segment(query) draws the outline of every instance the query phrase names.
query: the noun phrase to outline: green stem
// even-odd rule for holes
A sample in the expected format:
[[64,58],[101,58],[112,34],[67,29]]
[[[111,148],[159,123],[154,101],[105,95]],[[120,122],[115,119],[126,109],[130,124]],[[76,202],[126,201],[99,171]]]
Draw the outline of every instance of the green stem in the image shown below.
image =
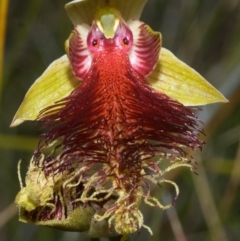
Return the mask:
[[0,99],[1,97],[2,91],[2,87],[3,69],[4,48],[5,40],[5,34],[7,19],[8,4],[8,0],[1,0],[0,7]]

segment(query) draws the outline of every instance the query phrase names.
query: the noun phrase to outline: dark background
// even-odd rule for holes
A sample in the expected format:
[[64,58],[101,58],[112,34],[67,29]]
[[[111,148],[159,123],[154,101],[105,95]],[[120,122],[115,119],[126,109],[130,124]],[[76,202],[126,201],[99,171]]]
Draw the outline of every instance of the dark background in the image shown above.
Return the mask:
[[[153,230],[154,234],[153,241],[186,241],[236,241],[240,239],[240,207],[239,203],[240,195],[239,187],[240,181],[240,27],[240,0],[149,0],[145,8],[141,19],[150,25],[153,29],[161,32],[163,37],[163,46],[169,49],[179,58],[194,68],[225,95],[231,101],[227,104],[215,104],[204,107],[198,114],[199,118],[205,123],[206,143],[203,151],[195,157],[198,162],[198,175],[193,174],[189,169],[182,168],[172,173],[171,178],[178,183],[180,190],[180,195],[174,208],[167,211],[147,207],[143,205],[142,209],[145,215],[145,221]],[[65,232],[43,227],[26,224],[18,222],[17,209],[14,204],[14,198],[20,187],[17,176],[17,161],[22,158],[22,177],[25,172],[40,133],[36,124],[32,123],[26,123],[13,129],[9,128],[11,121],[25,94],[35,79],[39,77],[51,62],[64,54],[64,42],[68,37],[72,29],[72,25],[65,12],[64,6],[68,1],[26,0],[9,0],[4,55],[2,82],[0,113],[0,241],[66,241],[89,240],[84,234]],[[173,194],[172,190],[165,187],[154,191],[166,204]],[[141,233],[130,236],[132,240],[146,241],[151,239],[144,229]]]

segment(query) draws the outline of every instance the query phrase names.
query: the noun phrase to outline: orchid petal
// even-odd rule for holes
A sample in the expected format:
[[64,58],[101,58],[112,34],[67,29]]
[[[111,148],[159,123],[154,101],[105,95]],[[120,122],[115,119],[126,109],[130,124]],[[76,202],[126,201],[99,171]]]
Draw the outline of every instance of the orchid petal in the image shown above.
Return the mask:
[[[68,15],[72,22],[75,26],[82,23],[87,23],[85,24],[91,25],[92,24],[92,20],[95,18],[95,14],[98,8],[106,6],[106,0],[75,0],[65,5],[66,10]],[[110,6],[114,7],[120,11],[122,15],[126,22],[127,21],[131,19],[139,19],[142,12],[144,6],[147,1],[148,0],[131,0],[125,1],[113,0],[109,0],[108,2]]]
[[85,77],[89,70],[91,66],[92,62],[92,56],[87,45],[87,38],[89,31],[90,27],[89,26],[85,24],[81,24],[81,25],[76,26],[68,40],[69,48],[67,51],[67,45],[66,48],[71,64],[73,72],[79,79],[83,79]]
[[151,86],[155,89],[164,93],[174,99],[175,99],[186,106],[196,106],[208,104],[218,102],[227,102],[227,99],[217,90],[198,73],[180,60],[169,51],[162,47],[158,63],[153,72],[147,78]]
[[146,76],[151,72],[152,72],[157,63],[159,56],[161,45],[161,35],[159,32],[155,32],[147,25],[140,21],[134,20],[132,20],[127,23],[133,34],[133,40],[134,38],[133,46],[129,54],[130,61],[133,68],[140,74],[144,76]]
[[12,122],[10,126],[14,127],[20,124],[26,120],[36,120],[41,110],[53,104],[57,101],[69,95],[74,88],[80,84],[80,83],[73,74],[70,65],[67,55],[65,55],[60,58],[54,61],[46,70],[35,82],[28,91],[22,103],[14,117]]

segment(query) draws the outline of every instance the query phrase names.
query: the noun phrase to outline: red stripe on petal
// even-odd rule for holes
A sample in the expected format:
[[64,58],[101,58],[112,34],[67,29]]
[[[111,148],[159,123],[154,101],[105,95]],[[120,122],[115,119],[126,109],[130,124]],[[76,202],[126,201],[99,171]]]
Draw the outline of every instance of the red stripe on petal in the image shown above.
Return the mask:
[[85,78],[91,66],[92,62],[92,57],[91,53],[88,48],[87,43],[87,38],[88,30],[87,26],[83,25],[78,25],[73,31],[70,37],[69,42],[69,58],[71,63],[72,69],[76,77],[82,80],[83,79]]
[[133,68],[140,74],[144,76],[146,76],[152,72],[157,63],[159,56],[161,45],[161,37],[160,33],[155,32],[147,25],[139,21],[130,21],[129,26],[133,34],[134,40],[134,42],[131,50],[129,54],[130,61]]

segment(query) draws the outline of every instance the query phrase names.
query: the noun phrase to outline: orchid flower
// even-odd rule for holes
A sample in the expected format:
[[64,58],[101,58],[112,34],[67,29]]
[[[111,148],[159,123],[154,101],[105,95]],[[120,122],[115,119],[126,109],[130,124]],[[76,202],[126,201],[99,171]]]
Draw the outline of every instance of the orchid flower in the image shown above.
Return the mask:
[[144,227],[152,234],[151,228],[144,224],[144,218],[139,208],[141,202],[162,209],[170,208],[173,203],[165,205],[151,195],[151,185],[169,184],[173,186],[178,197],[179,189],[173,181],[165,179],[165,173],[180,166],[185,166],[194,169],[194,162],[188,150],[201,149],[204,143],[198,138],[203,131],[200,122],[194,113],[192,107],[217,102],[227,102],[225,98],[198,73],[175,57],[170,51],[162,47],[161,34],[153,30],[138,19],[147,0],[77,0],[66,4],[66,10],[75,27],[65,45],[66,54],[52,63],[29,90],[14,118],[11,126],[16,126],[27,120],[41,121],[45,130],[30,162],[24,187],[19,173],[21,189],[16,198],[16,203],[19,207],[21,221],[76,231],[84,231],[91,237],[99,237],[119,235],[126,237]]

